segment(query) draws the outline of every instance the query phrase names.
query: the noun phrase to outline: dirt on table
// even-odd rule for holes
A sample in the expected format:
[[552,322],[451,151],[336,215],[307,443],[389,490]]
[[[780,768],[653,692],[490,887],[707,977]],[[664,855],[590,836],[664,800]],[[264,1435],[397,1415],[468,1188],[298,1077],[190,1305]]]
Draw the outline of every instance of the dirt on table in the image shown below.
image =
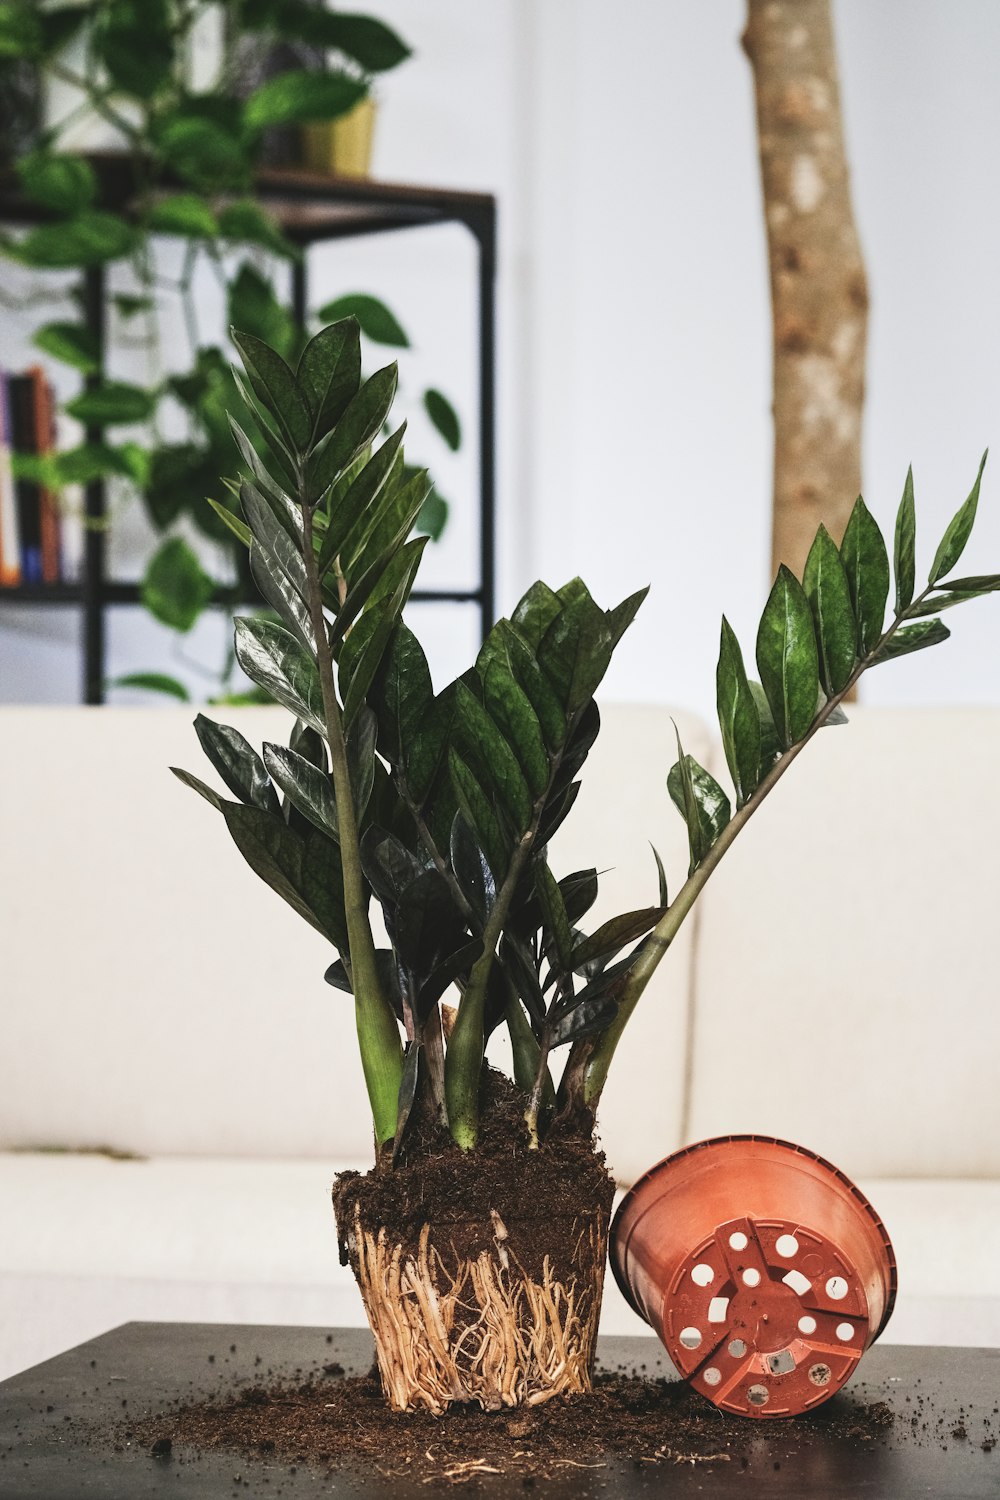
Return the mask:
[[[443,1419],[424,1413],[394,1414],[387,1409],[376,1374],[345,1378],[333,1364],[322,1375],[301,1383],[262,1384],[129,1425],[120,1437],[162,1458],[178,1447],[231,1451],[245,1460],[261,1459],[340,1470],[457,1483],[488,1475],[517,1476],[526,1488],[537,1480],[629,1461],[638,1468],[651,1464],[746,1465],[754,1442],[768,1425],[721,1413],[682,1382],[614,1372],[598,1373],[593,1394],[492,1414],[475,1407],[452,1407]],[[797,1438],[804,1444],[821,1433],[865,1446],[877,1441],[894,1422],[888,1405],[838,1400],[795,1422]]]

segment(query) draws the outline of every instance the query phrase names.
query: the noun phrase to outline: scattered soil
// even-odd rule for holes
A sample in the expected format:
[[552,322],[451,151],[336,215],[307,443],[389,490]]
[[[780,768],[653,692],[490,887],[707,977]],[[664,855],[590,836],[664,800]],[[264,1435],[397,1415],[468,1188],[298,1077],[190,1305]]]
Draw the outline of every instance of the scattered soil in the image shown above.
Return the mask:
[[[500,1413],[485,1413],[477,1407],[453,1407],[443,1420],[424,1413],[394,1414],[387,1410],[376,1374],[345,1379],[339,1365],[330,1365],[323,1375],[302,1383],[261,1385],[129,1425],[120,1437],[158,1457],[168,1457],[176,1445],[233,1452],[245,1460],[268,1459],[335,1470],[458,1483],[491,1473],[519,1477],[524,1485],[579,1469],[601,1469],[622,1461],[640,1468],[649,1464],[746,1465],[762,1427],[774,1426],[720,1413],[683,1382],[615,1373],[598,1374],[593,1394]],[[893,1424],[893,1413],[883,1401],[864,1405],[841,1398],[795,1421],[797,1447],[830,1437],[864,1446],[879,1440]]]

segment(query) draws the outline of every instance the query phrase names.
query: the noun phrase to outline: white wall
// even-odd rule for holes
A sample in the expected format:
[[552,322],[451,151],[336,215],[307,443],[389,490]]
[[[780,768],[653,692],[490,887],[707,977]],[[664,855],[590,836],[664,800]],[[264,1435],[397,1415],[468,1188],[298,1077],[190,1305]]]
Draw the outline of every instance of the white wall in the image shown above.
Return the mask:
[[[375,168],[384,179],[436,182],[497,192],[501,207],[499,440],[501,601],[506,608],[537,574],[558,582],[579,570],[605,603],[648,581],[653,589],[606,688],[613,697],[680,702],[710,713],[719,615],[724,607],[749,649],[768,580],[770,461],[769,312],[749,67],[739,46],[743,0],[499,0],[473,7],[460,0],[381,0],[378,10],[411,40],[418,56],[385,80]],[[996,159],[1000,114],[993,62],[1000,48],[1000,11],[991,0],[836,0],[835,11],[855,199],[873,292],[865,496],[889,529],[908,461],[913,460],[926,555],[967,489],[1000,413],[1000,307],[994,267],[999,211]],[[457,581],[473,557],[475,403],[471,249],[459,231],[439,230],[323,250],[316,276],[334,290],[379,290],[398,307],[419,348],[412,386],[426,378],[457,394],[470,445],[446,477],[458,513],[449,542],[428,564],[426,579]],[[957,641],[869,678],[864,696],[872,702],[1000,702],[996,602],[987,600],[955,614]],[[25,634],[26,619],[0,609],[0,697],[71,695],[76,663]],[[968,557],[969,571],[1000,565],[1000,483],[988,468],[982,517]],[[472,635],[453,629],[454,616],[414,616],[415,627],[430,635],[440,674],[462,665]],[[115,628],[113,670],[151,664],[152,629],[131,619]]]

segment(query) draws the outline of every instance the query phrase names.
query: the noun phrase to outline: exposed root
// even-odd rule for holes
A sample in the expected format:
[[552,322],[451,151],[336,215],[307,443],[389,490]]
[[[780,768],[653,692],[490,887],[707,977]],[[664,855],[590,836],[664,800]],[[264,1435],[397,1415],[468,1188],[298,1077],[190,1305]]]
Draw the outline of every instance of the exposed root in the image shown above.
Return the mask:
[[556,1397],[589,1392],[606,1250],[606,1227],[598,1215],[581,1218],[567,1237],[567,1251],[574,1273],[562,1281],[546,1255],[540,1281],[527,1275],[514,1254],[508,1232],[497,1214],[494,1218],[494,1249],[448,1267],[431,1240],[430,1226],[423,1226],[415,1256],[390,1243],[384,1226],[374,1233],[364,1227],[358,1210],[349,1248],[374,1338],[384,1393],[394,1411],[427,1409],[439,1416],[453,1403],[474,1402],[487,1410],[541,1404]]

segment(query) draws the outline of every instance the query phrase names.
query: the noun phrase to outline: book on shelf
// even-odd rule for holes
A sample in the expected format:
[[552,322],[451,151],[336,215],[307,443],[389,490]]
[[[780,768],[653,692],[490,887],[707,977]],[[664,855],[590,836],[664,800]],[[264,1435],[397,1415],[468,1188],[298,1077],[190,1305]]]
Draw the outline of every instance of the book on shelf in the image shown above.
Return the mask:
[[63,526],[59,497],[43,483],[37,472],[18,472],[17,458],[43,458],[55,450],[56,404],[52,388],[41,367],[35,366],[23,372],[0,371],[0,587],[55,584],[66,580],[63,556]]

